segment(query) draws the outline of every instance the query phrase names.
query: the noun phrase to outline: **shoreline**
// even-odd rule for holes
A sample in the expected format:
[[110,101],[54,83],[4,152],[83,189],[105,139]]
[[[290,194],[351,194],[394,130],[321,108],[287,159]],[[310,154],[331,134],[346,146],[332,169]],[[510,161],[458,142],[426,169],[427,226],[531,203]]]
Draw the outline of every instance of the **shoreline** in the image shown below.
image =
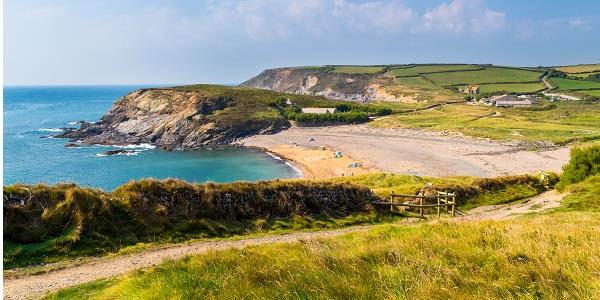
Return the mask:
[[299,176],[294,178],[308,180],[315,180],[379,172],[382,171],[373,167],[370,163],[357,160],[346,154],[342,154],[342,157],[334,157],[334,151],[326,147],[320,149],[317,147],[308,147],[297,145],[280,145],[276,147],[267,147],[251,145],[245,145],[237,142],[231,145],[255,149],[262,151],[277,160],[281,160],[293,169],[297,171]]

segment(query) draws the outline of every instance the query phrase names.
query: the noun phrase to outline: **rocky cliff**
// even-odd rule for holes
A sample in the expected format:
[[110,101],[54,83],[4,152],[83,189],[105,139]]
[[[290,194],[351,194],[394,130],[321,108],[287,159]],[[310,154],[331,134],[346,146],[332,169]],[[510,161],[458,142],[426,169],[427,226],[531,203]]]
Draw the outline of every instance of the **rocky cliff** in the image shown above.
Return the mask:
[[335,67],[325,66],[326,67],[292,68],[285,68],[269,69],[262,72],[258,75],[242,83],[241,86],[251,87],[271,90],[281,92],[310,95],[318,95],[331,99],[351,101],[367,102],[384,99],[381,98],[386,96],[379,92],[379,87],[390,83],[392,79],[383,75],[385,68],[382,67],[381,72],[367,73],[344,73],[335,71]]
[[57,137],[83,141],[88,144],[110,144],[121,145],[126,144],[149,143],[164,149],[175,150],[197,149],[204,145],[219,144],[227,144],[245,136],[276,132],[290,125],[288,121],[275,110],[267,105],[265,99],[276,97],[272,94],[258,95],[248,89],[211,86],[195,86],[194,88],[160,89],[144,89],[135,91],[116,101],[111,110],[96,123],[81,122],[79,129],[68,130]]

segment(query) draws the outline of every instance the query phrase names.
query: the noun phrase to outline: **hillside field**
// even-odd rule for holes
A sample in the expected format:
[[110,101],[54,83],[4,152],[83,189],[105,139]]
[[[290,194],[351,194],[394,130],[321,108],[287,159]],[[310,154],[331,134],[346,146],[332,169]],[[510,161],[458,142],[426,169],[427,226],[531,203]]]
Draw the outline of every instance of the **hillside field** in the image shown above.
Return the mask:
[[422,74],[437,72],[457,71],[466,70],[471,70],[482,69],[482,67],[475,65],[445,65],[418,65],[407,67],[390,68],[389,72],[391,76],[398,77],[403,77],[416,76]]
[[600,64],[581,64],[583,65],[564,66],[556,67],[554,68],[558,70],[567,73],[587,73],[596,71],[600,71]]
[[541,91],[546,87],[541,83],[508,83],[506,84],[485,84],[479,85],[480,93],[506,92],[523,93],[531,93]]
[[383,71],[384,67],[380,66],[337,66],[330,72],[334,73],[355,74],[372,74],[377,73]]
[[550,80],[558,87],[558,91],[574,91],[583,90],[596,89],[600,90],[600,82],[587,81],[581,80],[576,80],[561,78],[551,78]]
[[570,102],[559,102],[540,110],[528,109],[506,109],[484,106],[479,106],[460,104],[442,106],[429,110],[406,114],[396,114],[384,119],[377,120],[368,124],[372,126],[390,128],[398,127],[407,128],[416,128],[440,131],[446,130],[462,133],[469,136],[502,140],[547,141],[558,143],[565,143],[576,140],[600,139],[600,103]]
[[442,86],[448,86],[470,84],[499,83],[511,83],[534,82],[540,81],[541,73],[538,72],[525,70],[508,68],[490,67],[483,70],[459,72],[436,73],[424,75],[425,77],[431,80],[435,83]]

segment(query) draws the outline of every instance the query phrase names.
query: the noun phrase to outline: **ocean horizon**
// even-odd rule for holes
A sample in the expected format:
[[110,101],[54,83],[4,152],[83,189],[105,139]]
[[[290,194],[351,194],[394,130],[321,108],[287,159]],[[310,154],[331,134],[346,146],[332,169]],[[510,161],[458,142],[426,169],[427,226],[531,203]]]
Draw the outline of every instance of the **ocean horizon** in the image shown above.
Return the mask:
[[[169,86],[162,85],[80,85],[22,86],[13,85],[4,87],[4,185],[17,183],[34,184],[76,183],[85,186],[110,190],[131,180],[146,178],[174,178],[201,183],[209,181],[215,182],[252,181],[299,177],[298,170],[286,162],[258,149],[226,147],[194,151],[161,151],[148,144],[123,146],[89,145],[69,148],[64,146],[70,140],[54,138],[51,135],[59,133],[66,127],[77,127],[76,122],[81,121],[93,122],[99,120],[110,108],[117,99],[136,89]],[[104,156],[104,151],[124,148],[133,151],[122,155]]]

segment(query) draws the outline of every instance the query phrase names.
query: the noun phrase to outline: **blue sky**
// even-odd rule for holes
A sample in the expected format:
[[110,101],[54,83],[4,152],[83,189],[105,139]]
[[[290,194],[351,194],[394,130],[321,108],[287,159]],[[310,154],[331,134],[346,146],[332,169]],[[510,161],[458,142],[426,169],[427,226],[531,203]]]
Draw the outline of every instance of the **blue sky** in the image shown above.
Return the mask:
[[168,1],[154,0],[113,1],[5,0],[4,14],[4,83],[8,85],[191,83],[234,83],[241,82],[267,68],[286,66],[337,64],[440,63],[460,62],[529,66],[600,63],[600,0],[569,1],[401,0],[307,0],[297,1],[275,0]]

